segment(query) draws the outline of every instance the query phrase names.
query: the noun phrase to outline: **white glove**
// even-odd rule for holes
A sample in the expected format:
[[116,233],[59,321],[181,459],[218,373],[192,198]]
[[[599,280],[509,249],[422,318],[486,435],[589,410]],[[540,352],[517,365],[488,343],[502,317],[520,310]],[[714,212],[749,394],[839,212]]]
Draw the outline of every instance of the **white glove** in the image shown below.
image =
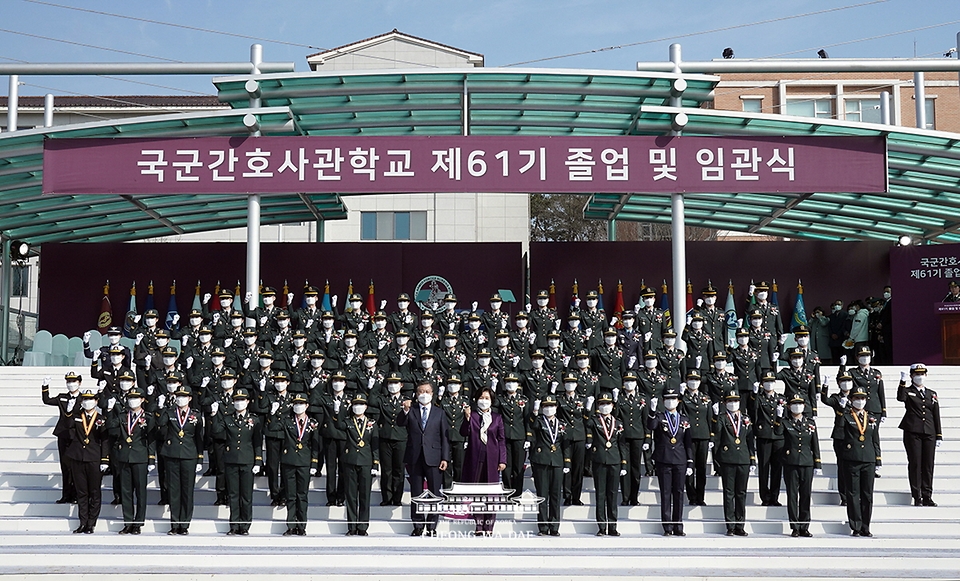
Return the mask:
[[525,441],[524,444],[524,450],[529,450],[531,446],[531,444],[529,441]]
[[751,465],[749,469],[749,474],[753,475],[754,474],[756,473],[757,469],[758,468],[754,465]]
[[137,323],[139,323],[142,317],[141,315],[137,315],[134,317],[134,321]]
[[[463,448],[465,451],[468,447],[468,442],[464,442],[463,444]],[[469,412],[467,412],[467,416],[469,416]]]
[[88,345],[90,341],[91,335],[92,334],[88,331],[83,334],[82,338],[83,344]]
[[203,304],[208,304],[212,297],[213,296],[209,293],[205,293],[203,297]]
[[369,377],[367,381],[368,390],[372,389],[376,381],[376,377]]
[[107,464],[100,464],[99,468],[100,468],[101,473],[106,474],[109,469],[109,465]]
[[697,356],[695,359],[695,365],[698,369],[701,367],[702,361],[702,356]]
[[627,475],[627,470],[623,469],[621,469],[620,472],[620,476],[623,477]]
[[591,328],[587,328],[585,331],[585,337],[589,338],[591,337],[593,333],[593,329]]
[[379,476],[380,472],[379,468],[375,465],[371,470],[371,475],[375,477],[378,476]]
[[245,294],[243,302],[248,305],[252,299],[253,295],[253,293],[249,291],[248,290]]
[[291,363],[294,368],[297,364],[299,360],[300,355],[295,353],[292,357]]
[[116,399],[114,398],[109,398],[108,401],[107,410],[110,411],[115,407],[116,403]]
[[568,467],[564,467],[562,471],[563,471],[564,474],[569,474],[570,472],[570,468]]
[[142,333],[138,333],[135,338],[135,343],[136,345],[140,345],[144,336],[144,334]]
[[260,472],[260,466],[258,465],[254,465],[252,469],[252,473],[255,475],[259,474]]
[[179,322],[180,318],[180,315],[178,314],[174,314],[174,315],[172,318],[172,324],[175,325]]
[[148,473],[152,473],[156,468],[156,465],[152,464],[149,464],[147,468],[148,468]]
[[364,322],[360,322],[359,324],[358,322],[357,330],[361,332],[364,330],[365,324]]
[[696,302],[696,306],[699,308],[701,308],[704,306],[704,302],[702,298],[698,298]]
[[264,326],[267,324],[268,318],[267,316],[261,316],[259,319],[259,324],[260,326]]
[[528,341],[530,345],[534,345],[536,340],[536,333],[531,332]]
[[885,415],[880,418],[880,422],[881,424],[885,423],[886,419]]
[[294,293],[288,293],[287,296],[287,305],[292,305],[293,303]]
[[777,405],[776,408],[776,415],[779,419],[783,417],[784,410],[784,406],[782,405]]
[[692,321],[692,315],[688,315],[686,318],[686,325],[690,325]]
[[839,405],[842,407],[846,407],[848,401],[846,397],[841,396],[839,400]]
[[187,366],[188,368],[192,367],[194,362],[194,358],[192,356],[188,356],[186,359]]
[[195,472],[199,474],[200,473],[203,471],[203,464],[198,462]]
[[840,364],[841,366],[845,366],[847,362],[847,356],[845,355],[841,355],[840,360]]
[[827,386],[829,382],[828,377],[829,376],[823,375],[822,378],[822,384],[823,386]]
[[613,388],[612,393],[612,397],[615,403],[618,400],[619,390],[618,388]]
[[753,296],[755,292],[756,288],[756,286],[755,285],[751,283],[748,288],[748,294],[749,296]]
[[496,378],[491,378],[490,388],[494,391],[496,391],[497,385],[498,382]]
[[881,472],[881,467],[879,466],[875,466],[875,475],[877,475],[879,476]]
[[[558,382],[554,381],[555,382],[551,382],[550,388],[550,392],[551,394],[555,394],[558,386]],[[539,401],[535,403],[539,404]]]
[[355,354],[353,353],[349,353],[346,358],[344,362],[348,365],[351,364],[355,356]]
[[51,379],[50,377],[44,377],[42,380],[42,387],[49,387]]
[[627,367],[630,368],[636,367],[635,366],[637,362],[637,357],[633,355],[631,355],[628,359],[628,362]]
[[528,313],[530,313],[532,309],[532,307],[531,303],[526,303],[525,306],[525,311]]
[[166,395],[162,394],[158,396],[158,407],[163,408],[166,400]]
[[592,448],[592,444],[591,442],[587,442],[585,445],[585,447],[588,451],[589,450]]
[[310,386],[312,388],[317,387],[315,386],[319,384],[320,379],[319,377],[315,377],[311,379]]
[[555,330],[559,331],[561,326],[561,322],[558,318],[555,322]]
[[310,474],[311,476],[315,476],[317,473],[317,468],[310,468]]
[[520,357],[515,355],[511,359],[511,363],[513,367],[517,367],[520,361]]
[[652,332],[649,332],[649,331],[644,334],[644,342],[649,342],[652,338]]
[[412,315],[408,313],[405,317],[404,320],[405,323],[409,325],[410,324],[412,324],[413,320],[413,319]]
[[224,348],[228,348],[232,345],[233,341],[233,337],[229,337],[224,339]]
[[562,359],[563,365],[565,367],[567,367],[571,358],[569,355],[564,355]]
[[97,385],[97,391],[98,393],[102,392],[105,387],[106,387],[107,383],[105,380],[100,380]]
[[902,383],[906,383],[909,378],[909,374],[906,372],[901,372],[900,375],[900,380]]
[[714,403],[712,406],[713,413],[716,415],[719,413],[719,403]]
[[773,355],[774,362],[780,359],[780,352],[776,351],[775,351]]
[[459,366],[463,366],[466,362],[466,356],[464,353],[460,353],[457,357],[456,361]]
[[708,450],[712,450],[714,447],[714,442],[712,441],[711,440],[708,444]]
[[219,322],[221,318],[221,314],[219,311],[215,311],[212,315],[212,320],[215,326]]
[[540,400],[538,400],[534,402],[533,407],[533,413],[535,414],[539,412],[541,403]]
[[693,468],[689,467],[687,467],[685,473],[686,476],[693,476]]
[[754,394],[757,394],[759,391],[760,384],[759,382],[755,382],[754,381],[752,390]]
[[145,368],[149,368],[152,361],[152,356],[147,354],[144,358],[144,366]]
[[219,410],[219,402],[215,401],[211,403],[211,414],[216,416]]
[[[942,440],[937,440],[936,443],[936,448],[940,448],[942,444]],[[69,409],[68,410],[69,412]]]
[[404,365],[408,359],[408,358],[405,352],[404,354],[401,355],[399,359],[399,365]]
[[341,400],[337,399],[335,399],[333,404],[334,412],[338,414],[342,404]]
[[185,347],[188,343],[190,339],[190,335],[184,335],[181,339],[181,345]]
[[[75,406],[77,399],[75,398],[70,400],[69,400],[66,407],[66,411],[67,413],[71,413]],[[939,440],[938,443],[939,445]]]
[[780,340],[779,342],[781,345],[784,344],[789,336],[788,334],[781,334],[780,336]]
[[206,388],[210,381],[210,377],[204,377],[201,382],[201,388]]
[[271,405],[271,409],[270,414],[273,415],[278,411],[280,406],[279,402],[273,402]]
[[259,390],[262,392],[265,391],[266,383],[266,378],[261,378],[258,383]]
[[274,340],[273,342],[275,346],[280,344],[281,340],[282,342],[283,336],[281,335],[277,335]]
[[378,343],[378,351],[383,350],[387,344],[387,341],[385,340],[379,340]]
[[383,311],[386,308],[387,302],[386,300],[381,300],[379,306],[379,310]]
[[577,309],[578,308],[581,303],[581,299],[578,297],[577,296],[574,300],[574,305]]
[[659,399],[656,397],[652,397],[650,400],[650,410],[656,410],[658,405]]
[[251,362],[250,358],[245,358],[243,361],[242,367],[245,369],[248,369]]
[[431,346],[435,339],[431,336],[429,336],[425,338],[425,346],[429,347],[430,346]]
[[818,468],[814,470],[815,477],[816,476],[823,476],[823,470],[822,468]]
[[595,400],[594,396],[588,396],[586,400],[586,406],[587,412],[591,410]]
[[331,298],[331,303],[332,307],[336,307],[338,303],[338,295],[333,295]]
[[642,450],[646,451],[650,449],[650,444],[646,442],[644,442],[642,446]]
[[618,320],[619,319],[615,316],[611,318],[610,321],[609,325],[611,326],[615,326],[617,324]]
[[476,312],[478,308],[478,302],[474,301],[471,305],[473,313],[474,312]]

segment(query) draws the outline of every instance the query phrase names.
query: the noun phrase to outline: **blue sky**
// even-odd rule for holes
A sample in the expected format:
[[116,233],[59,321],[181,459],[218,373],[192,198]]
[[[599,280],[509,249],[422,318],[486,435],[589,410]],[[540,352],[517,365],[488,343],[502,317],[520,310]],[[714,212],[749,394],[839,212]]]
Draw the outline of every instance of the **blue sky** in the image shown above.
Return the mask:
[[[44,4],[23,0],[0,0],[0,29],[141,54],[136,56],[0,31],[0,63],[28,62],[164,62],[156,57],[178,61],[245,61],[254,40],[66,9],[52,3],[291,43],[285,44],[263,40],[265,60],[293,62],[300,71],[307,70],[305,55],[396,29],[484,55],[488,67],[588,51],[582,55],[549,60],[524,66],[634,70],[637,61],[666,60],[669,43],[681,42],[686,60],[717,59],[725,46],[733,47],[738,58],[811,57],[823,46],[832,57],[893,57],[938,56],[955,45],[960,19],[957,0],[790,0],[675,0],[671,2],[643,0],[489,0],[485,1],[371,0],[328,1],[324,0],[44,0]],[[209,77],[137,77],[158,87],[100,78],[66,77],[22,77],[21,94],[155,94],[214,93]],[[0,80],[0,93],[7,94],[7,80]],[[833,11],[800,18],[796,15],[829,10]],[[596,49],[632,44],[608,51]]]

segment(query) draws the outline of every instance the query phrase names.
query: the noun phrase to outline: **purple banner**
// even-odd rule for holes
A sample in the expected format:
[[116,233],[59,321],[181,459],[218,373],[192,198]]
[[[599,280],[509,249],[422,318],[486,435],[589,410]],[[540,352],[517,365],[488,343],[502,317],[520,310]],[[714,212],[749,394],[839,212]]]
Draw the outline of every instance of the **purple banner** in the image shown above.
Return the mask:
[[425,136],[329,137],[294,136],[290,137],[214,137],[167,139],[55,139],[44,142],[43,193],[50,194],[343,193],[489,192],[552,193],[718,192],[727,193],[885,192],[887,184],[886,145],[883,137],[692,137],[620,136],[597,137],[477,136]]

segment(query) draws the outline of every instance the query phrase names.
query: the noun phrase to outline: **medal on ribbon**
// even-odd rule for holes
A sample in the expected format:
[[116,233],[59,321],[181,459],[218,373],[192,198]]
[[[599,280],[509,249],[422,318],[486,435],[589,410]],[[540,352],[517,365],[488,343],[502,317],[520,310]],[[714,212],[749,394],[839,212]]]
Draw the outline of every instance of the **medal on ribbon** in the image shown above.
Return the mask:
[[298,450],[302,448],[302,439],[306,429],[308,423],[308,419],[304,419],[302,423],[298,418],[294,420],[295,422],[297,430],[297,436],[298,442],[296,446]]
[[855,411],[851,411],[853,416],[859,432],[859,441],[861,442],[865,441],[865,433],[867,425],[867,421],[864,419],[864,421],[861,421],[859,413]]
[[[362,448],[366,445],[363,439],[367,426],[365,418],[360,418],[354,417],[353,422],[359,438],[358,446]],[[358,423],[358,419],[360,420]]]
[[551,444],[551,452],[556,451],[556,444],[559,433],[560,427],[560,423],[554,419],[555,428],[551,428],[550,422],[547,418],[543,418],[543,422],[550,440]]
[[741,442],[739,435],[742,425],[742,417],[738,412],[736,416],[736,421],[728,410],[727,415],[730,421],[735,437],[734,443],[739,445]]
[[128,413],[128,417],[127,426],[128,436],[126,440],[127,443],[133,443],[132,435],[134,428],[136,424],[139,420],[143,413],[142,410],[136,414]]
[[670,443],[675,445],[677,441],[676,437],[678,432],[680,424],[680,418],[679,414],[669,413],[665,414],[667,420],[668,430],[671,436]]
[[83,441],[85,445],[90,443],[89,435],[95,423],[98,416],[98,411],[94,410],[92,415],[89,416],[90,420],[88,424],[87,418],[87,414],[82,414],[81,416],[83,429],[84,431],[85,437]]
[[180,408],[177,408],[177,419],[180,429],[177,435],[181,438],[184,437],[184,427],[186,423],[189,416],[189,408],[185,412],[181,412]]
[[[611,440],[613,436],[613,433],[615,424],[615,420],[613,417],[606,416],[600,416],[600,422],[603,433],[606,440],[605,445],[606,448],[611,448],[612,444]],[[609,429],[607,423],[607,417],[610,419],[610,424]]]

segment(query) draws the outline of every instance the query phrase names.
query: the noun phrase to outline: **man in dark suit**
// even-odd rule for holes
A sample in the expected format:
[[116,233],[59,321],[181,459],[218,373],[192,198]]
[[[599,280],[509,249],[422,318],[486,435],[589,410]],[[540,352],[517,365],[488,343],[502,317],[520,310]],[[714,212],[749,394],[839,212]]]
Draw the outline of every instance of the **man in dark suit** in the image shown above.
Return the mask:
[[[906,409],[905,414],[899,426],[903,433],[904,445],[908,460],[908,473],[911,492],[915,506],[937,506],[932,497],[935,451],[942,443],[941,421],[937,393],[923,385],[928,369],[922,364],[912,364],[909,373],[901,373],[897,399],[905,404]],[[909,377],[910,385],[906,384]]]
[[[404,459],[409,476],[411,497],[415,498],[424,492],[424,478],[430,493],[440,496],[441,475],[446,469],[450,458],[449,425],[445,412],[434,404],[434,386],[429,380],[421,380],[416,387],[417,405],[412,410],[412,401],[403,400],[404,413],[397,416],[397,425],[406,427],[408,436]],[[411,536],[423,536],[425,527],[427,536],[436,536],[437,513],[426,516],[419,512],[417,504],[413,502],[411,508],[411,516],[414,526]]]

